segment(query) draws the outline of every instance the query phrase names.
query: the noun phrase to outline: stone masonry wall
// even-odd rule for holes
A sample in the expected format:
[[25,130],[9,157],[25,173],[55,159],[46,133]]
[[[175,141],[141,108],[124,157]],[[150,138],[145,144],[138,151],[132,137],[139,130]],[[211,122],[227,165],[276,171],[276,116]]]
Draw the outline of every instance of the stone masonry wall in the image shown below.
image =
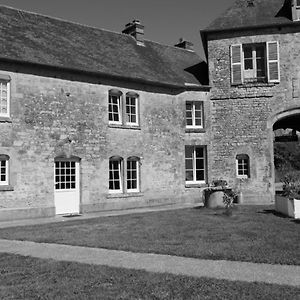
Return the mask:
[[[277,28],[270,30],[264,30],[253,32],[249,31],[213,34],[209,37],[208,48],[208,57],[210,77],[211,93],[212,137],[212,146],[210,154],[212,177],[227,179],[235,188],[244,190],[245,202],[266,203],[273,201],[274,193],[273,133],[272,127],[276,116],[285,111],[292,113],[300,106],[299,92],[300,52],[300,33],[296,32],[290,28]],[[259,83],[236,86],[231,86],[230,63],[230,45],[250,43],[264,43],[270,41],[279,41],[280,63],[280,84]],[[250,155],[250,178],[242,181],[236,178],[235,156],[242,153]]]
[[[190,97],[205,100],[208,106],[207,93],[201,92],[181,92],[165,89],[118,82],[110,82],[103,80],[81,78],[78,74],[71,78],[55,78],[46,73],[38,75],[25,67],[15,72],[7,69],[0,72],[11,76],[11,120],[0,120],[0,154],[10,155],[10,181],[14,191],[0,191],[0,219],[11,215],[8,211],[28,210],[36,213],[27,212],[27,216],[53,215],[55,211],[54,206],[54,157],[62,155],[73,155],[81,158],[80,166],[81,212],[146,206],[172,203],[201,201],[199,189],[185,189],[184,147],[185,143],[185,98]],[[110,156],[119,155],[125,159],[131,156],[141,157],[141,192],[135,195],[109,195],[108,190],[108,162]],[[130,91],[138,93],[140,104],[140,127],[136,129],[108,126],[108,91],[112,88],[117,88],[125,94]],[[18,212],[12,216],[18,218]],[[26,214],[19,215],[24,218]]]

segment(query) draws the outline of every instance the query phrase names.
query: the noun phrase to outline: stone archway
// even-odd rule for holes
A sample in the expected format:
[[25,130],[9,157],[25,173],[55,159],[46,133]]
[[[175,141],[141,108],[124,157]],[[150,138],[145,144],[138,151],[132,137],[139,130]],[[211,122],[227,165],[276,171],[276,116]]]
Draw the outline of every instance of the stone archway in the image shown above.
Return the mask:
[[[272,139],[271,148],[273,164],[272,165],[272,174],[274,185],[274,193],[282,191],[282,185],[279,180],[288,172],[294,170],[294,168],[298,168],[296,163],[289,163],[294,159],[287,159],[290,157],[296,157],[299,149],[299,159],[300,157],[300,148],[298,140],[298,136],[300,132],[300,108],[295,108],[288,110],[284,111],[277,114],[271,119],[269,123],[269,127],[272,131]],[[281,169],[279,162],[283,162]],[[286,159],[286,162],[283,160]]]

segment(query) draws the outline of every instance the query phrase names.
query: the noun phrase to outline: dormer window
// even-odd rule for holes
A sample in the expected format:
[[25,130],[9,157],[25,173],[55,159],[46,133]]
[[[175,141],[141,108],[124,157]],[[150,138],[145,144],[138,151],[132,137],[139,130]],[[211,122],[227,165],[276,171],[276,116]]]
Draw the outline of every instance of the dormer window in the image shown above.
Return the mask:
[[292,8],[291,6],[292,12],[292,17],[293,21],[300,21],[300,0],[293,0],[292,3]]

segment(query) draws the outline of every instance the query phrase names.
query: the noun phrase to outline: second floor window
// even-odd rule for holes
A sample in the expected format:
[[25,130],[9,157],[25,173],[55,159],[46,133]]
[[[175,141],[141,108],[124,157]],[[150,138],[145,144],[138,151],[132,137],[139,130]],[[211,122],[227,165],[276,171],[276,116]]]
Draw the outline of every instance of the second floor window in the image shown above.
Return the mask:
[[0,80],[0,116],[7,117],[9,117],[10,113],[10,82],[2,80]]
[[187,101],[186,104],[186,127],[189,128],[203,128],[203,102],[201,101]]
[[276,41],[272,42],[251,44],[239,44],[231,46],[231,81],[233,85],[246,83],[253,82],[280,82],[279,48],[279,43]]
[[109,114],[109,123],[118,124],[122,124],[122,103],[121,99],[122,93],[118,91],[111,91],[109,94],[109,104],[108,108]]
[[131,125],[138,125],[138,95],[134,93],[127,93],[126,96],[126,107],[125,111],[126,115],[126,124]]
[[126,93],[126,95],[124,98],[122,92],[114,89],[109,91],[108,112],[108,116],[109,124],[123,125],[134,126],[139,126],[139,98],[138,94],[131,92]]

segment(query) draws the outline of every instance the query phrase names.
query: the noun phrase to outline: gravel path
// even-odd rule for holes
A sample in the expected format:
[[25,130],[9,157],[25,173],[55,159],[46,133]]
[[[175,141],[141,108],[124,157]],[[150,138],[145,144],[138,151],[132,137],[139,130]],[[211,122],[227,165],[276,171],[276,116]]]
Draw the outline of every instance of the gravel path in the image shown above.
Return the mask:
[[222,260],[218,261],[214,260],[205,260],[165,255],[126,252],[121,251],[56,244],[37,243],[26,241],[22,241],[0,240],[0,252],[28,256],[45,259],[53,259],[59,261],[69,261],[89,264],[102,265],[132,269],[145,270],[151,272],[177,274],[196,277],[203,277],[230,280],[233,281],[260,282],[283,285],[300,286],[300,266],[275,265],[228,261]]

